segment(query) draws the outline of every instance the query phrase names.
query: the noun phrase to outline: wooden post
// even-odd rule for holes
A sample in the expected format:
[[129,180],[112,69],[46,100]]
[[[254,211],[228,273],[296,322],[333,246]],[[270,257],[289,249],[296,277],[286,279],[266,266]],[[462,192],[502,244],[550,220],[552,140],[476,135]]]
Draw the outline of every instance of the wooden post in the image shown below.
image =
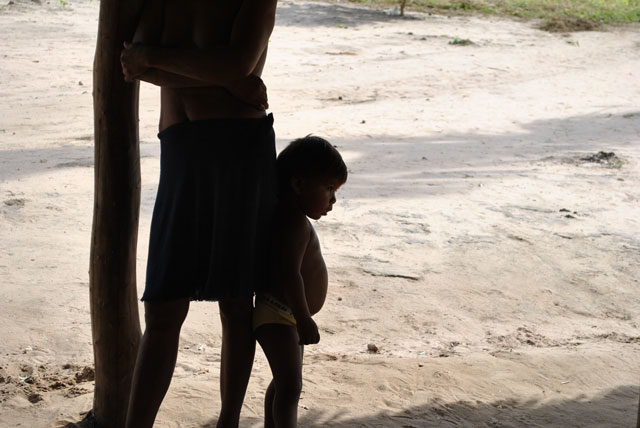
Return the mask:
[[94,83],[95,181],[93,223],[90,262],[90,301],[95,368],[95,387],[92,419],[101,427],[116,428],[124,427],[133,371],[141,336],[136,286],[136,258],[140,195],[140,174],[138,132],[138,103],[139,83],[124,83],[118,56],[125,40],[131,40],[141,10],[142,0],[101,0],[97,45],[94,62]]

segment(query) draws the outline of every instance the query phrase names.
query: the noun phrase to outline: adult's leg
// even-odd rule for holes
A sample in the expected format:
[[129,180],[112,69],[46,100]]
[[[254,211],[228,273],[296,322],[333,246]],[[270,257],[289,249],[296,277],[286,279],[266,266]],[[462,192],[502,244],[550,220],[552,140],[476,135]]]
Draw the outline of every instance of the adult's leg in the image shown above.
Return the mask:
[[141,428],[152,427],[158,410],[170,384],[177,358],[180,330],[188,312],[190,302],[186,299],[166,302],[145,302],[145,332],[142,338],[134,372],[126,425],[127,428]]
[[[276,324],[268,324],[259,328],[256,333],[259,342],[268,360],[273,376],[271,393],[268,392],[265,398],[265,427],[286,428],[292,428],[297,427],[297,408],[302,386],[302,365],[303,347],[299,345],[298,333],[294,327]],[[271,418],[272,424],[268,425],[266,408],[271,400]]]
[[240,414],[251,372],[255,351],[255,339],[252,329],[253,298],[249,297],[241,299],[224,299],[219,302],[222,333],[220,388],[222,404],[220,415],[217,425],[218,428],[238,428]]

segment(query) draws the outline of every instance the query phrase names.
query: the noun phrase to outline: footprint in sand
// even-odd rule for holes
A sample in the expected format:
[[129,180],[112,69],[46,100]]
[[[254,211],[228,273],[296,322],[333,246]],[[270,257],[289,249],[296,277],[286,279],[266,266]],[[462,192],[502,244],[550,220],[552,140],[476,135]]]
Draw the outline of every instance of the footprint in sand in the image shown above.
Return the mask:
[[16,207],[19,208],[24,207],[25,204],[27,200],[22,198],[12,198],[14,199],[9,199],[4,201],[4,205],[12,207]]
[[93,381],[95,377],[94,367],[65,364],[61,369],[49,367],[46,363],[38,366],[22,365],[18,367],[0,367],[0,391],[5,399],[11,396],[22,395],[33,405],[47,400],[47,393],[60,390],[66,397],[70,398],[89,393],[91,391],[78,385],[83,383]]

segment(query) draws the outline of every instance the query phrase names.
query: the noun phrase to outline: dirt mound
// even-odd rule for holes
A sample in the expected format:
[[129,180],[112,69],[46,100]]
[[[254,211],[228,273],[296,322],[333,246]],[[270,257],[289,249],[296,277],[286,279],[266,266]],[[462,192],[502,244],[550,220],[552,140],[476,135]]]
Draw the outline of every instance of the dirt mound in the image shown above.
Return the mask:
[[594,164],[604,166],[606,167],[619,168],[622,166],[623,162],[614,152],[610,152],[598,151],[600,152],[591,155],[579,158],[581,159],[579,160],[585,164]]
[[585,31],[593,31],[599,28],[600,24],[597,22],[580,18],[554,18],[543,21],[538,27],[540,29],[544,31],[560,33]]

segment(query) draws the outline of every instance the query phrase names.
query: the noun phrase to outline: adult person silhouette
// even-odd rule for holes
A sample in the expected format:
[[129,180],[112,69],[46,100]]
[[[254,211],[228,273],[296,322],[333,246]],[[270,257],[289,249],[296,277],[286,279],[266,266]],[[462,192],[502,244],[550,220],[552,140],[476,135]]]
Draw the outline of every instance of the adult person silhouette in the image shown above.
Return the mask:
[[274,26],[277,0],[147,0],[131,44],[126,43],[120,56],[125,81],[142,80],[161,87],[160,139],[161,143],[161,173],[152,221],[145,291],[142,297],[145,308],[145,328],[134,373],[126,426],[130,428],[151,427],[171,381],[177,358],[180,331],[192,300],[218,301],[222,328],[220,389],[222,405],[217,427],[237,427],[255,353],[255,339],[251,331],[252,296],[260,287],[265,276],[270,222],[276,200],[275,143],[272,115],[267,115],[266,89],[260,78],[266,59],[268,41]]

